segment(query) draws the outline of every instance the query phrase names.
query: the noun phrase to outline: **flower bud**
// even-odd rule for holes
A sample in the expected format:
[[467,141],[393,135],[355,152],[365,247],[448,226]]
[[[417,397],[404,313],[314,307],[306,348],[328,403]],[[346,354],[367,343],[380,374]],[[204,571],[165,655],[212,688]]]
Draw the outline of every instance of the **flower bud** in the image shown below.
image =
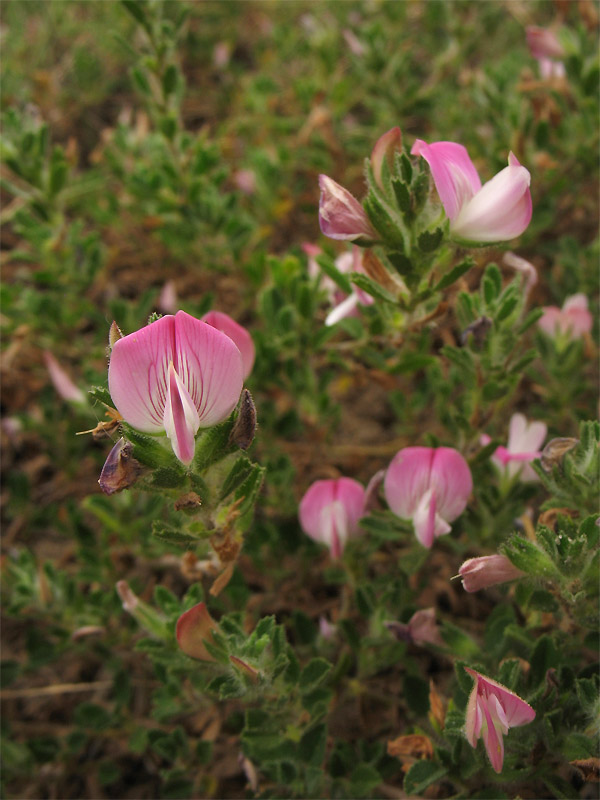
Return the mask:
[[525,573],[513,565],[511,561],[504,555],[496,554],[495,555],[472,558],[464,562],[458,571],[462,579],[463,588],[468,592],[474,592],[491,586],[510,581],[523,577]]
[[205,641],[212,641],[212,631],[218,629],[218,625],[211,617],[203,601],[182,614],[177,621],[176,630],[176,636],[179,647],[185,654],[193,658],[206,661],[215,661],[214,657],[206,649]]
[[121,437],[113,447],[110,452],[102,469],[98,482],[103,492],[108,495],[121,491],[133,485],[142,473],[142,465],[132,457],[132,444]]
[[319,183],[321,192],[319,206],[319,222],[322,233],[330,238],[338,240],[369,242],[375,241],[379,238],[372,226],[361,204],[348,191],[326,175],[320,174]]
[[402,150],[402,136],[400,128],[396,126],[385,133],[379,138],[374,147],[370,159],[374,177],[376,182],[381,189],[385,191],[382,178],[382,169],[384,161],[386,161],[391,172],[393,165],[395,152]]
[[113,319],[109,331],[109,345],[110,351],[119,339],[124,338],[124,336],[117,324]]
[[233,426],[230,436],[230,442],[234,444],[242,450],[247,450],[251,445],[255,435],[257,424],[257,418],[255,405],[251,394],[247,389],[243,389],[241,397],[238,415]]

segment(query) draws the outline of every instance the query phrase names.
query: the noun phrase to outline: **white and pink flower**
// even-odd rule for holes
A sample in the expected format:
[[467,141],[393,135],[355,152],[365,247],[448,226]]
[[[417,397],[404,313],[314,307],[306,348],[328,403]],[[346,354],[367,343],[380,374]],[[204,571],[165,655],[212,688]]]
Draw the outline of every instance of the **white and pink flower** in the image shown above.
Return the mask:
[[115,406],[126,422],[143,432],[154,433],[165,432],[178,459],[185,465],[192,463],[195,447],[195,437],[199,429],[211,427],[227,418],[238,401],[243,386],[243,362],[239,349],[230,337],[208,324],[179,310],[175,316],[167,315],[134,333],[117,340],[112,348],[108,376],[109,390]]
[[538,61],[541,77],[545,80],[554,78],[563,79],[566,74],[564,63],[561,59],[565,57],[565,52],[556,35],[552,30],[536,26],[527,26],[526,31],[526,39],[531,55]]
[[299,511],[300,524],[305,533],[314,540],[327,545],[333,558],[340,558],[348,539],[359,534],[359,521],[365,513],[365,491],[363,485],[352,479],[343,477],[336,479],[319,480],[311,485],[300,502]]
[[429,165],[437,191],[450,222],[450,231],[453,236],[461,240],[480,243],[506,241],[518,236],[528,227],[532,214],[532,206],[530,190],[530,174],[511,152],[508,159],[508,166],[483,185],[465,147],[457,143],[444,141],[428,144],[421,140],[416,140],[410,153],[424,158]]
[[431,548],[436,538],[451,531],[450,522],[456,519],[465,509],[473,484],[470,470],[463,456],[457,451],[451,448],[408,447],[398,452],[388,468],[384,483],[385,497],[390,508],[399,518],[412,520],[417,537],[423,546]]
[[[528,464],[541,456],[541,448],[547,434],[547,425],[539,421],[528,422],[525,416],[520,413],[514,413],[511,418],[509,425],[509,435],[507,447],[499,446],[492,456],[492,460],[500,470],[504,472],[511,479],[518,475],[521,480],[529,482],[538,480],[536,473]],[[483,435],[480,440],[483,445],[488,444],[490,440],[489,436]]]
[[493,769],[498,773],[502,771],[504,756],[503,736],[508,733],[509,728],[528,724],[535,718],[536,714],[532,707],[509,689],[472,669],[465,667],[466,671],[474,678],[475,684],[469,698],[466,711],[465,735],[470,745],[475,748],[478,739],[482,738]]
[[592,316],[588,308],[588,301],[586,295],[579,293],[566,298],[562,308],[555,306],[547,306],[543,308],[544,314],[538,321],[538,325],[543,332],[552,337],[559,337],[569,339],[576,339],[591,331],[592,327]]

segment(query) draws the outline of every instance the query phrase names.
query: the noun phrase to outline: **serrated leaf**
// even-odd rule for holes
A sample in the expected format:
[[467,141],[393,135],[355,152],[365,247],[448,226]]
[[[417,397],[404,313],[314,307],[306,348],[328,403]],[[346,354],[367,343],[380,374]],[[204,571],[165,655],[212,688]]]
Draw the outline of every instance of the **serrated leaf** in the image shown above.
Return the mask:
[[231,492],[242,484],[248,477],[252,471],[253,465],[251,461],[243,455],[235,461],[231,470],[223,482],[219,502],[226,498]]
[[110,407],[114,407],[114,405],[110,394],[107,388],[99,386],[95,386],[90,389],[88,393],[93,399],[101,402],[105,405]]
[[475,262],[470,256],[454,267],[445,275],[440,279],[438,283],[434,286],[433,291],[440,291],[448,287],[457,281],[465,273],[474,266]]
[[423,231],[418,237],[417,243],[420,250],[425,253],[432,253],[437,249],[443,240],[444,232],[443,228],[437,228],[433,231]]
[[158,539],[167,543],[187,547],[191,545],[197,544],[201,537],[177,529],[167,525],[159,521],[154,521],[152,528],[152,535]]
[[352,294],[352,286],[347,276],[339,271],[330,257],[324,254],[320,254],[316,259],[317,263],[324,273],[346,294]]
[[351,281],[362,290],[376,299],[393,304],[397,304],[397,298],[391,293],[367,276],[361,273],[351,272],[350,277]]
[[397,178],[396,178],[391,181],[393,191],[399,208],[405,214],[411,210],[411,201],[409,188],[404,182]]

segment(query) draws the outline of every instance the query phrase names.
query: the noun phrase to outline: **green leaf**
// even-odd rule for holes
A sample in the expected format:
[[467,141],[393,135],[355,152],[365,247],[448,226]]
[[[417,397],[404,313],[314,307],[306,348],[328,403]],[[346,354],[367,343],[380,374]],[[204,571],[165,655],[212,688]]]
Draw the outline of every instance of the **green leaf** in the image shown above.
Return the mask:
[[502,304],[499,309],[496,315],[496,321],[500,322],[509,317],[515,309],[520,301],[518,297],[513,294],[507,297]]
[[122,6],[130,13],[132,17],[148,31],[150,31],[150,26],[145,11],[146,3],[141,0],[121,0]]
[[391,293],[367,276],[361,273],[352,272],[349,277],[353,283],[368,294],[379,300],[393,304],[397,304],[397,298]]
[[374,228],[381,236],[388,248],[397,247],[404,251],[404,238],[403,233],[399,225],[399,220],[395,219],[390,210],[388,210],[371,189],[363,204],[366,212]]
[[518,534],[513,533],[506,543],[500,546],[500,552],[507,556],[514,565],[526,573],[539,577],[556,577],[557,571],[554,565],[546,553],[531,542]]
[[598,703],[598,689],[596,681],[592,678],[583,678],[576,680],[576,693],[583,710],[588,714],[596,708]]
[[162,79],[162,86],[165,97],[167,97],[173,93],[177,87],[178,77],[178,68],[173,64],[169,64],[164,73]]
[[88,728],[98,731],[105,729],[116,723],[112,714],[104,708],[96,704],[89,702],[83,702],[75,709],[74,716],[75,723],[81,727]]
[[239,511],[242,516],[251,511],[254,506],[263,483],[266,468],[254,463],[251,471],[235,492],[235,499],[242,501],[239,506]]
[[535,590],[531,595],[529,599],[528,606],[529,608],[545,612],[552,613],[556,612],[558,610],[559,606],[557,599],[549,592],[544,590]]
[[332,665],[324,659],[320,658],[313,658],[304,668],[300,674],[299,685],[302,692],[306,692],[314,688],[323,681],[325,677],[331,669]]
[[101,402],[105,405],[109,407],[114,407],[113,401],[107,388],[99,386],[95,386],[89,390],[89,393],[92,398]]
[[418,716],[425,716],[428,712],[430,707],[429,698],[429,684],[424,680],[415,676],[409,675],[405,675],[403,683],[403,690],[404,698],[409,708]]
[[240,486],[249,476],[253,469],[253,464],[245,455],[241,455],[235,462],[231,470],[223,482],[219,502],[226,498],[230,493]]
[[464,274],[475,265],[474,259],[468,257],[454,267],[445,275],[440,279],[438,283],[434,286],[433,291],[440,291],[448,287],[454,283]]
[[323,763],[327,738],[327,729],[325,724],[319,724],[303,734],[298,746],[298,755],[303,762],[311,765],[317,767]]
[[347,276],[339,271],[330,257],[325,254],[320,254],[316,259],[317,263],[324,273],[346,294],[352,294],[352,286]]
[[229,453],[235,450],[235,446],[230,443],[230,436],[234,425],[235,417],[235,411],[227,420],[214,426],[203,432],[196,442],[196,446],[193,463],[193,470],[196,472],[202,472],[210,466],[223,458]]
[[[194,535],[190,533],[179,530],[159,521],[154,520],[152,527],[152,534],[158,539],[167,543],[186,547],[196,544],[203,537]],[[207,535],[211,532],[207,531]]]
[[362,763],[355,767],[352,771],[349,777],[350,785],[350,797],[357,798],[369,797],[378,785],[382,783],[382,776],[374,767],[369,764]]
[[411,211],[411,200],[409,188],[404,182],[397,178],[392,180],[392,187],[399,209],[405,214]]
[[412,796],[420,797],[425,789],[432,784],[441,780],[447,773],[447,769],[444,767],[427,760],[421,760],[414,764],[407,773],[404,780],[404,790],[407,795]]
[[558,668],[560,665],[559,654],[552,638],[548,635],[541,635],[536,642],[532,652],[530,662],[531,666],[530,675],[531,685],[537,687],[545,678],[547,670],[551,668]]
[[425,253],[432,253],[438,248],[442,241],[444,236],[444,230],[441,228],[437,228],[433,231],[423,231],[418,237],[417,243],[420,250]]

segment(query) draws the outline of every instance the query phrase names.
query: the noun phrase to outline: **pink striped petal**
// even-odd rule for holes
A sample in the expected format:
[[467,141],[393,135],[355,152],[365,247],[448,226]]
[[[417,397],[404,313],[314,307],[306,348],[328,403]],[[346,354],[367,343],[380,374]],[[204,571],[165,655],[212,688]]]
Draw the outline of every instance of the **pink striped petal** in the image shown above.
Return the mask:
[[174,453],[180,461],[186,465],[190,464],[193,458],[195,447],[195,435],[198,430],[200,422],[198,413],[186,388],[177,374],[171,361],[169,368],[169,376],[168,391],[163,419],[163,423],[167,436],[171,441]]
[[125,420],[134,427],[145,432],[157,432],[163,429],[163,420],[168,389],[169,363],[175,358],[175,316],[168,315],[137,331],[116,341],[111,352],[108,375],[109,391],[116,408]]
[[174,360],[175,370],[186,388],[199,415],[199,425],[203,428],[212,426],[226,419],[233,410],[239,398],[243,384],[243,372],[242,359],[239,349],[228,336],[209,325],[179,310],[175,318],[175,343],[176,361]]
[[234,320],[228,315],[222,312],[213,310],[202,316],[202,321],[208,324],[227,335],[234,343],[238,348],[241,353],[245,379],[250,375],[255,359],[255,347],[251,336],[248,331]]
[[532,203],[529,189],[530,181],[530,174],[511,153],[509,157],[509,165],[490,180],[461,208],[459,213],[451,222],[451,232],[456,236],[468,241],[485,242],[505,241],[519,236],[528,227],[532,214]]
[[476,169],[471,160],[465,147],[457,143],[444,141],[428,144],[421,140],[416,140],[410,154],[423,157],[429,165],[435,184],[438,193],[448,217],[452,222],[457,217],[464,206],[481,188],[481,182]]

